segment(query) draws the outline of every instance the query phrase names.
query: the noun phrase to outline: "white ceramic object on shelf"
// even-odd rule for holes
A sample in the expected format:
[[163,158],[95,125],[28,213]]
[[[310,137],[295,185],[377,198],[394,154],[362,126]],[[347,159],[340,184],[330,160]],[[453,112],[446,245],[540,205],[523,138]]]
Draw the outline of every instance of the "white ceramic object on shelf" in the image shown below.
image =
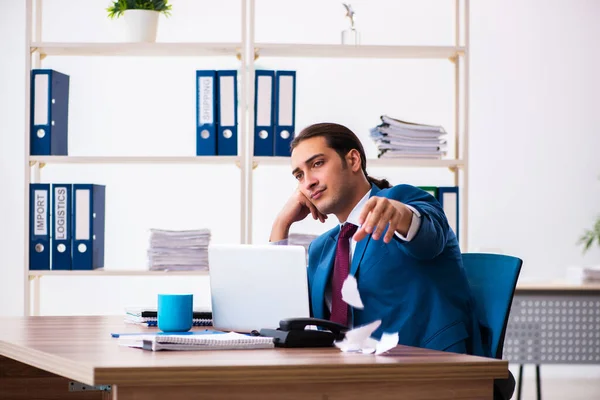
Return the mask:
[[124,21],[126,26],[125,31],[127,35],[126,40],[128,42],[155,42],[157,34],[159,15],[159,11],[147,10],[126,10],[123,15]]
[[360,33],[354,29],[347,29],[343,31],[342,32],[342,44],[347,45],[360,45]]

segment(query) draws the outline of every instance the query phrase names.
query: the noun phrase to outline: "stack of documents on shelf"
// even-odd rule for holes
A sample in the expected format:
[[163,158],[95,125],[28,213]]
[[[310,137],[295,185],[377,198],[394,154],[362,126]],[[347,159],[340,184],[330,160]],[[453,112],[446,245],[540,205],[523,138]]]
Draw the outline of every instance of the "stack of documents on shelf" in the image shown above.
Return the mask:
[[294,245],[303,246],[308,252],[308,247],[312,241],[316,238],[317,238],[317,235],[300,233],[290,233],[288,237],[288,245]]
[[208,270],[208,248],[211,236],[210,230],[206,229],[194,230],[174,231],[151,229],[150,242],[150,247],[148,251],[148,264],[150,270],[164,270],[179,271],[202,270]]
[[[157,309],[152,307],[125,307],[125,323],[140,325],[149,327],[153,327],[157,326],[157,318],[158,316]],[[193,313],[193,326],[212,326],[212,311],[205,309],[200,309],[194,308]]]
[[370,130],[370,136],[375,142],[379,151],[378,158],[416,158],[441,159],[447,152],[447,142],[445,138],[446,132],[443,127],[406,122],[383,115],[381,117],[382,123]]
[[288,237],[288,245],[292,245],[303,246],[305,249],[306,258],[308,263],[308,248],[310,244],[318,235],[299,233],[290,233]]
[[189,332],[185,334],[169,334],[139,335],[125,335],[119,336],[119,345],[123,346],[139,348],[146,350],[156,351],[165,350],[228,350],[259,349],[274,348],[274,342],[272,337],[254,336],[232,332],[225,333],[216,331],[207,331],[205,332]]
[[583,280],[586,282],[600,282],[600,266],[596,266],[598,267],[587,267],[583,268]]

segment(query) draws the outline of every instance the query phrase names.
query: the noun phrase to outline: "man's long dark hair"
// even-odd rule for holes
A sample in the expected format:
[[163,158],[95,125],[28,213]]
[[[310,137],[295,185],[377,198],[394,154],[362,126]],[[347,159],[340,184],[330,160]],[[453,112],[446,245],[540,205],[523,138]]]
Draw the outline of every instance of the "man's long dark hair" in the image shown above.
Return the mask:
[[315,137],[324,137],[328,146],[334,150],[340,157],[345,165],[345,157],[351,150],[355,149],[360,153],[362,171],[369,182],[374,184],[382,189],[391,187],[390,183],[385,179],[378,179],[368,176],[366,169],[366,158],[364,149],[358,137],[349,129],[343,125],[332,123],[318,123],[307,127],[297,134],[291,143],[291,151],[301,142],[307,139]]

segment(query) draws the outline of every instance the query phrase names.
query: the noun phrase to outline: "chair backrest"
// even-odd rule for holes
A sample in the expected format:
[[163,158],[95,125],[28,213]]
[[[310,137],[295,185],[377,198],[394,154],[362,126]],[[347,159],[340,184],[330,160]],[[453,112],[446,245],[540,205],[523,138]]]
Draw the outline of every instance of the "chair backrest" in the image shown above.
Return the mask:
[[505,255],[481,253],[462,253],[463,263],[480,318],[488,327],[491,331],[491,355],[498,359],[502,358],[504,339],[515,288],[523,261],[516,257]]

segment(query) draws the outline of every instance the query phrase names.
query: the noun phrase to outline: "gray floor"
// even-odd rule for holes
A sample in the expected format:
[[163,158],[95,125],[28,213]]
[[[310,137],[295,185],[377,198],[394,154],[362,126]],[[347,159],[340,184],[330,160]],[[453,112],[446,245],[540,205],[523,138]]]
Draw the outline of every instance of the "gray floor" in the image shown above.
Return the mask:
[[[542,365],[540,370],[541,372],[541,391],[543,400],[600,400],[600,365]],[[523,372],[523,383],[521,400],[537,400],[537,395],[536,390],[535,367],[532,365],[526,365]],[[509,367],[516,379],[518,375],[519,370],[518,365],[510,364]],[[515,392],[513,399],[517,397]]]
[[[570,378],[566,379],[560,378],[552,378],[550,379],[542,379],[542,399],[545,400],[596,400],[600,399],[600,380],[592,378],[582,378],[584,379]],[[522,400],[536,400],[537,398],[535,382],[535,378],[527,377],[524,381],[522,392]],[[516,391],[513,397],[516,400]]]

